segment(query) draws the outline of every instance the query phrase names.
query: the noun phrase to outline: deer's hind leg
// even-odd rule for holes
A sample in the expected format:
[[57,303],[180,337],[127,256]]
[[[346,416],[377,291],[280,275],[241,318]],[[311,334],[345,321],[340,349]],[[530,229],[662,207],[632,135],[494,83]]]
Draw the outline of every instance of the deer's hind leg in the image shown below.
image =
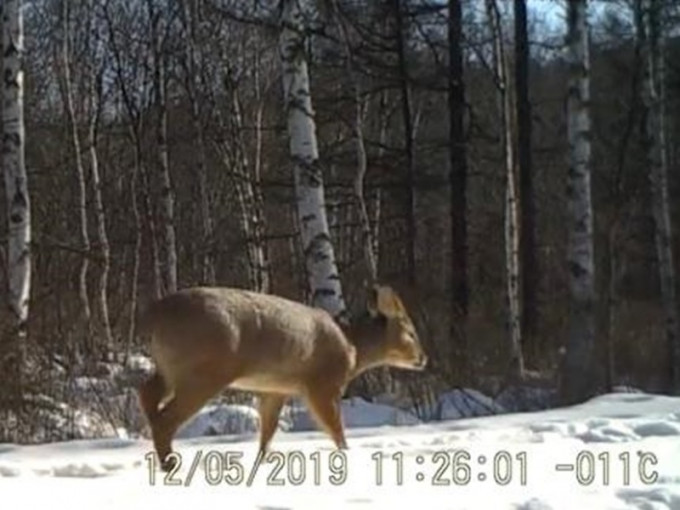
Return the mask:
[[161,464],[161,470],[170,471],[175,465],[175,459],[167,457],[172,451],[172,440],[178,428],[204,406],[210,398],[214,397],[226,384],[216,378],[204,378],[200,380],[191,380],[180,383],[174,390],[173,398],[169,400],[165,406],[156,413],[151,425],[153,442]]
[[138,396],[141,407],[146,419],[150,426],[158,413],[161,400],[164,396],[166,391],[166,386],[162,377],[157,371],[152,376],[142,383],[138,389]]

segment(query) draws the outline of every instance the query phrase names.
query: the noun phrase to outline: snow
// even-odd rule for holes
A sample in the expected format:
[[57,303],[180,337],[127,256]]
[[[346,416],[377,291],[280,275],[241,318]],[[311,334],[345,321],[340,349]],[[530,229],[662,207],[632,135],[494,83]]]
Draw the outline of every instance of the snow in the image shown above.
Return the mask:
[[[185,439],[232,434],[255,434],[259,429],[259,416],[257,410],[250,406],[230,404],[207,405],[178,431],[177,437]],[[354,428],[375,427],[389,425],[398,426],[419,424],[420,420],[412,413],[385,404],[369,403],[359,397],[342,400],[342,412],[344,424],[348,428]],[[295,401],[283,410],[279,420],[279,430],[286,431],[315,431],[317,427],[306,406],[301,401]]]
[[443,420],[450,420],[454,419],[504,413],[505,411],[503,407],[487,396],[473,389],[459,389],[443,394],[439,399],[436,419]]
[[[317,431],[279,431],[273,440],[271,457],[261,464],[248,484],[257,449],[253,410],[240,406],[206,408],[194,423],[212,426],[240,417],[248,426],[230,428],[238,434],[175,440],[175,449],[183,459],[180,469],[170,480],[157,470],[150,470],[150,440],[114,439],[81,440],[26,446],[0,443],[0,491],[3,508],[98,509],[143,508],[208,508],[212,504],[241,509],[396,508],[552,510],[573,509],[680,509],[680,397],[624,392],[602,395],[580,405],[552,410],[505,414],[418,423],[407,411],[354,399],[343,404],[350,450],[335,452],[327,435]],[[440,396],[441,409],[451,408],[463,396],[458,391]],[[467,389],[488,410],[499,404]],[[229,471],[217,471],[218,465],[228,463]],[[576,463],[581,482],[569,465]]]
[[[343,422],[347,428],[355,428],[376,427],[388,425],[398,426],[419,424],[420,420],[413,414],[395,407],[379,403],[370,403],[358,397],[342,400],[342,410]],[[316,430],[316,426],[306,407],[297,401],[290,410],[290,418],[293,430],[300,431]]]
[[[256,409],[249,406],[241,405],[226,404],[226,405],[208,405],[178,431],[177,438],[190,438],[231,434],[244,434],[257,432],[259,425],[259,416]],[[285,424],[281,423],[281,428],[285,428]]]

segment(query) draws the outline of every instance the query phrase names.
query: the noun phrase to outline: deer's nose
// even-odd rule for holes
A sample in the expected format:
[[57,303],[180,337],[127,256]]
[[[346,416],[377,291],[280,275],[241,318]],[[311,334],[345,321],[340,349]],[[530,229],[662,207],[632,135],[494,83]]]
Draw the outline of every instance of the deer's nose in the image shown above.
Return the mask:
[[421,352],[418,362],[418,367],[421,368],[425,368],[428,362],[428,358],[426,354],[422,353]]

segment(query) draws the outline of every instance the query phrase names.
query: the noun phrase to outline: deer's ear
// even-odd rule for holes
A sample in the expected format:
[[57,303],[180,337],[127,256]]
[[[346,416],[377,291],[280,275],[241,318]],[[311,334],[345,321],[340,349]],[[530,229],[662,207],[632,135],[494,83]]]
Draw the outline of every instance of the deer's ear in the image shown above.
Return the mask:
[[385,286],[376,287],[377,297],[377,307],[380,313],[389,316],[400,316],[405,314],[406,312],[405,308],[397,294],[391,287]]

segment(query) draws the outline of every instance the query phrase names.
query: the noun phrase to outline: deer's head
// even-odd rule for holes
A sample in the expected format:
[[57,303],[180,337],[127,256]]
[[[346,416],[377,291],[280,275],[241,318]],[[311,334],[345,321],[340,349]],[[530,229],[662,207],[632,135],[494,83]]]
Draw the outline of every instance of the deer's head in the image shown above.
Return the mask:
[[369,290],[368,311],[373,320],[384,322],[381,332],[381,345],[384,363],[391,366],[413,370],[423,370],[427,364],[428,359],[423,349],[414,325],[402,301],[393,289],[387,286],[380,286],[376,285]]

